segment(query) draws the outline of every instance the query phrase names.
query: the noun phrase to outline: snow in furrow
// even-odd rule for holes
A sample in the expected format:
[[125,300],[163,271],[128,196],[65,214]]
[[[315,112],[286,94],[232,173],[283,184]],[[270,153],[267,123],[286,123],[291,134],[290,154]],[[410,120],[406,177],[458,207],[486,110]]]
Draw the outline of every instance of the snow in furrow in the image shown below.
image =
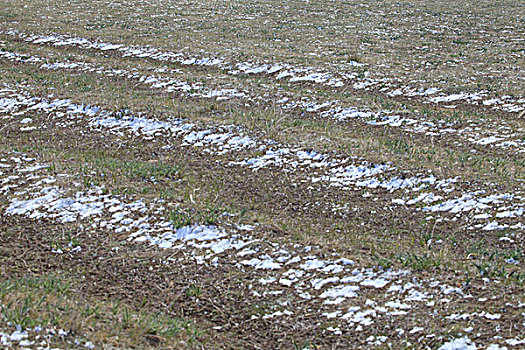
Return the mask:
[[[246,167],[256,171],[269,167],[278,168],[285,172],[307,171],[311,175],[302,183],[305,185],[318,183],[343,190],[387,191],[391,193],[399,193],[401,197],[392,199],[392,206],[402,205],[407,209],[417,211],[426,211],[432,218],[441,213],[449,213],[459,216],[474,212],[478,221],[482,219],[483,230],[494,230],[508,228],[523,228],[519,220],[523,214],[525,199],[520,190],[511,195],[501,195],[480,190],[457,195],[455,185],[460,179],[446,179],[440,180],[430,173],[423,173],[407,176],[402,174],[394,175],[396,170],[391,164],[372,164],[356,158],[342,157],[332,154],[324,154],[311,150],[305,150],[278,144],[271,140],[260,140],[244,132],[237,126],[224,126],[200,127],[186,120],[172,119],[164,121],[148,117],[133,115],[126,111],[111,113],[94,106],[78,105],[68,100],[51,100],[30,98],[26,95],[7,91],[0,94],[0,113],[4,113],[17,110],[24,105],[28,111],[39,111],[52,112],[60,126],[71,125],[85,119],[92,128],[100,128],[121,136],[130,133],[150,140],[160,136],[179,138],[182,147],[192,147],[210,156],[229,154],[240,152],[256,152],[260,155],[240,160],[233,160],[224,165]],[[38,127],[24,123],[21,129],[29,131]],[[496,217],[501,223],[497,224],[493,222]],[[174,147],[168,143],[164,147]],[[370,195],[362,194],[365,198]]]
[[[296,101],[286,97],[276,99],[276,105],[284,110],[297,109],[312,114],[341,121],[349,119],[359,119],[372,126],[381,126],[400,127],[407,131],[433,136],[444,135],[454,135],[464,141],[477,145],[510,149],[520,153],[525,153],[525,140],[518,136],[522,129],[514,130],[500,121],[493,125],[488,122],[484,123],[482,130],[476,122],[460,129],[456,127],[457,122],[443,121],[431,121],[422,116],[417,119],[401,117],[388,111],[373,112],[367,111],[361,111],[352,107],[338,107],[338,101],[321,102],[309,101],[302,98]],[[54,70],[58,69],[73,70],[98,74],[109,77],[115,76],[133,80],[155,89],[161,89],[168,93],[179,92],[191,97],[204,98],[212,98],[219,101],[234,98],[245,99],[251,101],[257,100],[249,91],[240,91],[236,88],[229,86],[216,90],[210,90],[201,83],[192,83],[159,75],[143,75],[137,72],[123,69],[109,69],[102,66],[81,62],[67,62],[44,63],[39,66],[43,69]],[[0,57],[13,61],[23,63],[36,64],[49,61],[43,57],[33,56],[26,56],[6,51],[0,51]]]
[[[182,258],[171,258],[181,262],[187,259],[212,267],[226,263],[237,269],[258,271],[261,276],[257,284],[250,287],[253,297],[278,299],[285,292],[288,299],[307,303],[308,313],[315,309],[320,317],[336,321],[340,326],[332,329],[334,333],[340,331],[340,327],[358,332],[372,326],[383,317],[399,319],[410,318],[411,312],[418,308],[432,310],[436,305],[450,303],[456,299],[469,299],[473,297],[461,289],[435,279],[419,279],[409,271],[360,267],[356,262],[335,253],[327,256],[315,247],[264,241],[257,237],[256,227],[248,226],[217,225],[213,226],[195,224],[177,228],[168,218],[168,211],[163,200],[148,202],[141,199],[108,194],[101,188],[93,187],[84,191],[68,192],[56,185],[58,179],[46,172],[47,166],[21,153],[14,152],[0,156],[1,167],[0,178],[2,182],[11,184],[11,188],[1,190],[10,203],[5,210],[5,215],[21,215],[31,218],[64,224],[73,221],[80,224],[81,234],[94,230],[108,230],[119,234],[126,233],[130,242],[145,243],[181,252]],[[294,316],[299,310],[290,308],[287,302],[280,305],[285,309],[273,310],[264,315],[251,318],[275,319]],[[488,319],[497,324],[502,315],[487,313],[481,305],[480,311],[460,316],[451,314],[449,318],[466,317]],[[66,245],[63,249],[54,249],[51,254],[74,254],[81,250],[81,245],[71,249]],[[501,343],[520,342],[519,338],[501,339]],[[72,175],[61,174],[57,176],[67,179]]]
[[[366,77],[360,77],[356,72],[346,73],[338,73],[322,71],[312,67],[298,67],[287,64],[275,63],[242,62],[233,64],[221,58],[205,57],[196,57],[184,53],[164,52],[152,47],[135,47],[89,40],[84,38],[77,38],[54,34],[44,36],[22,33],[15,30],[10,30],[4,33],[34,44],[44,44],[56,46],[71,46],[102,51],[112,51],[126,56],[178,63],[185,66],[211,66],[225,71],[232,75],[243,74],[264,74],[273,76],[277,80],[287,79],[291,82],[309,82],[338,88],[350,86],[356,89],[370,89],[376,86],[380,86],[380,92],[393,96],[400,95],[408,97],[418,96],[431,103],[443,103],[450,108],[456,108],[451,103],[461,101],[471,104],[480,105],[515,113],[525,110],[525,97],[517,97],[505,96],[499,97],[489,96],[487,91],[471,93],[460,92],[447,95],[436,88],[429,88],[423,89],[410,86],[392,86],[388,79],[378,80],[373,80]],[[358,67],[364,65],[357,62],[353,65]]]

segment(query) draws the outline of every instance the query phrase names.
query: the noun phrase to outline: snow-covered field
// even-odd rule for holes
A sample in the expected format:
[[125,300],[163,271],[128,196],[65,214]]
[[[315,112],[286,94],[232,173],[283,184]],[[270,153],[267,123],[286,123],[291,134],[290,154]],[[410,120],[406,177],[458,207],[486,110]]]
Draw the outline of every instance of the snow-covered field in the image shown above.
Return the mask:
[[[445,3],[400,4],[401,12],[413,14],[420,31],[425,26],[418,16],[436,13],[443,17],[443,28],[417,38],[414,27],[395,17],[399,27],[424,53],[414,56],[413,49],[392,41],[393,57],[382,53],[385,36],[397,38],[396,29],[355,22],[363,31],[358,53],[348,55],[343,38],[356,41],[355,26],[347,24],[347,33],[333,32],[341,49],[326,49],[330,35],[320,29],[330,23],[311,17],[320,32],[314,35],[299,12],[314,16],[330,8],[345,13],[351,9],[393,21],[387,2],[372,5],[334,1],[322,5],[292,0],[287,6],[292,20],[286,22],[267,0],[257,16],[244,17],[198,1],[169,5],[152,1],[127,5],[143,14],[127,18],[120,3],[112,4],[119,30],[106,24],[92,33],[82,24],[87,13],[110,11],[109,5],[33,4],[47,14],[38,26],[20,5],[6,5],[0,14],[7,19],[0,27],[0,183],[2,224],[11,230],[14,223],[34,222],[50,235],[66,231],[46,249],[29,247],[48,243],[36,241],[25,248],[7,233],[1,238],[7,249],[0,251],[11,261],[2,272],[2,283],[27,276],[44,258],[80,266],[89,265],[95,248],[125,262],[115,269],[112,260],[99,258],[103,273],[118,276],[128,262],[145,259],[163,267],[140,270],[145,282],[106,289],[102,280],[98,289],[59,265],[38,270],[38,277],[64,273],[74,290],[88,289],[86,296],[105,303],[125,299],[135,311],[189,319],[204,331],[202,336],[196,331],[183,340],[188,348],[208,342],[212,347],[335,348],[515,349],[525,346],[524,249],[525,96],[523,92],[523,26],[511,16],[497,43],[492,30],[500,30],[500,19],[487,23],[490,13],[524,10],[511,1],[497,10],[469,2],[459,9]],[[98,324],[86,328],[90,316],[76,328],[47,321],[26,328],[13,312],[10,287],[1,287],[0,343],[8,347],[46,348],[50,344],[96,348],[108,342],[120,343],[97,330]],[[284,27],[315,37],[320,48],[316,54],[300,54],[313,48],[306,38],[265,41],[257,31],[251,38],[239,34],[267,15],[266,23],[282,23],[273,38],[289,36]],[[179,21],[161,30],[166,39],[148,37],[144,24],[175,17],[184,12],[195,31],[181,36]],[[152,328],[132,337],[137,347],[158,345],[180,336]],[[159,293],[149,294],[148,285],[180,270],[187,280],[187,286],[158,285]],[[212,10],[214,20],[225,40],[213,41],[214,33],[197,16]],[[468,30],[473,7],[484,29]],[[508,51],[508,67],[489,54]],[[242,2],[231,6],[241,12],[260,6]],[[223,19],[236,19],[231,32],[223,27]],[[437,57],[448,57],[447,65],[428,63]],[[19,249],[30,251],[29,258],[16,259]],[[263,46],[274,49],[275,55],[260,54]],[[152,305],[138,299],[146,293]],[[220,292],[222,277],[229,288]],[[236,30],[238,42],[229,42]],[[463,17],[465,28],[455,21]]]

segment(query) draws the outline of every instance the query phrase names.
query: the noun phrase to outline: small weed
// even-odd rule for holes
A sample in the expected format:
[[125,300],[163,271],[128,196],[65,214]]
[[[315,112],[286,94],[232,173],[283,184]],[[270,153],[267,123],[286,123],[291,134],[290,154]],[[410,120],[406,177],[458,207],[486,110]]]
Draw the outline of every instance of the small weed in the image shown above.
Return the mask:
[[89,317],[94,315],[96,316],[100,314],[99,306],[98,305],[93,307],[86,305],[85,307],[81,308],[81,313],[82,317]]
[[171,211],[168,216],[169,221],[171,222],[176,229],[179,229],[186,226],[192,225],[194,222],[194,217],[190,214],[184,212],[178,209],[177,210]]
[[115,316],[117,315],[120,308],[121,304],[120,300],[115,302],[112,305],[112,315]]
[[200,210],[188,209],[190,210],[175,209],[168,214],[168,218],[175,228],[179,229],[185,226],[200,224],[205,225],[215,225],[219,223],[219,219],[223,216],[237,216],[241,219],[246,213],[246,209],[237,210],[233,209],[225,209],[219,205],[208,207],[206,209]]
[[123,328],[128,328],[131,319],[131,315],[128,308],[126,307],[125,307],[121,315],[121,319]]
[[266,314],[270,311],[270,307],[268,305],[264,304],[261,304],[256,303],[252,304],[250,312],[251,315],[255,315],[261,317]]
[[384,269],[388,269],[392,267],[393,265],[393,264],[392,260],[380,257],[379,257],[377,258],[376,258],[378,266],[382,267]]
[[397,259],[403,266],[412,268],[412,269],[420,271],[425,270],[429,270],[439,268],[442,264],[441,260],[433,258],[426,254],[419,256],[413,253],[404,253],[398,255]]
[[312,350],[320,348],[312,342],[307,340],[302,343],[297,343],[294,339],[293,343],[294,349],[297,350]]
[[198,286],[194,284],[191,284],[185,291],[187,296],[191,298],[196,297],[194,298],[198,298],[201,296],[202,292],[201,288]]

